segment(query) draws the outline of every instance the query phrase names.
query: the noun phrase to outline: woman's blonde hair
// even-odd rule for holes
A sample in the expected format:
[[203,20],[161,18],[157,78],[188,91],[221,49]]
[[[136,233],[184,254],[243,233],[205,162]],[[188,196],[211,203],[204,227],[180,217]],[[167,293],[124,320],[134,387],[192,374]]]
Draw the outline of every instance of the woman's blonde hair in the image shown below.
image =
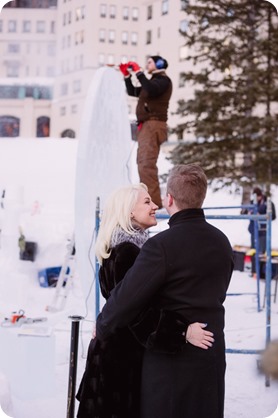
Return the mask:
[[142,190],[147,191],[147,186],[140,182],[139,184],[129,185],[116,190],[108,199],[105,206],[101,219],[100,226],[95,246],[95,254],[100,264],[102,264],[102,261],[110,256],[111,252],[110,245],[112,235],[115,228],[120,227],[129,234],[133,234],[135,230],[132,224],[131,217],[131,213],[137,201],[139,192]]

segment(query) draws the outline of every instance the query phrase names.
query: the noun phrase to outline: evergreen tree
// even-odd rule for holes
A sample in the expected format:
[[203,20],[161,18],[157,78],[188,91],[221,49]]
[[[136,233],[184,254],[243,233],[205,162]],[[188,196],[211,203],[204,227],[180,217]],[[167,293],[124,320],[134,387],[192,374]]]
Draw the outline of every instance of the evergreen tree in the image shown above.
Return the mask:
[[[278,18],[276,10],[272,4],[263,0],[185,0],[183,4],[188,21],[188,30],[183,34],[189,53],[187,60],[194,64],[193,70],[182,74],[188,86],[192,83],[195,97],[179,101],[177,113],[184,117],[185,122],[176,127],[175,132],[183,131],[195,137],[194,141],[186,139],[172,151],[170,159],[174,164],[199,162],[205,170],[209,180],[213,184],[215,189],[233,185],[243,186],[249,193],[254,184],[261,184],[269,193],[271,184],[278,183],[278,84]],[[249,199],[246,194],[243,198],[243,203]]]

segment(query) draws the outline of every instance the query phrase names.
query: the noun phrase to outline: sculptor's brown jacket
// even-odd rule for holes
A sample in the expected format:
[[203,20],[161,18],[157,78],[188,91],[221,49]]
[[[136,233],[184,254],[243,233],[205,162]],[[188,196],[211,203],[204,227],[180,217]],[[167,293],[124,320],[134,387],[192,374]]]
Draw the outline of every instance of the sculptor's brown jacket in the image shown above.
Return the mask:
[[143,72],[138,72],[137,77],[142,87],[134,87],[130,77],[125,78],[125,82],[128,95],[138,97],[138,102],[136,110],[136,114],[138,122],[143,122],[149,120],[167,121],[167,115],[169,103],[172,92],[172,83],[170,79],[166,74],[164,70],[156,70],[149,81]]

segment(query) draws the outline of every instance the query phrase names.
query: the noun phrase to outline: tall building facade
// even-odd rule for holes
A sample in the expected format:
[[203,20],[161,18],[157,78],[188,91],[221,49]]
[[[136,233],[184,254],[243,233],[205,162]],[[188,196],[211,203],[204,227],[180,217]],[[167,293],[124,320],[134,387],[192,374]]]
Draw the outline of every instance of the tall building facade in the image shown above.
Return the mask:
[[57,0],[12,0],[12,1],[6,4],[5,8],[45,8],[56,7],[57,5]]
[[[183,37],[179,30],[186,30],[186,15],[183,9],[184,2],[180,0],[95,0],[89,2],[85,0],[14,0],[6,5],[0,15],[0,51],[2,59],[0,66],[0,136],[10,136],[41,137],[45,136],[60,137],[78,137],[86,95],[94,73],[99,67],[108,65],[117,67],[121,62],[136,61],[143,67],[149,55],[161,55],[169,61],[168,73],[173,82],[173,92],[169,112],[169,127],[177,126],[179,121],[174,114],[178,99],[189,93],[180,82],[179,73],[185,70],[185,54]],[[136,99],[128,98],[130,113],[135,113]]]

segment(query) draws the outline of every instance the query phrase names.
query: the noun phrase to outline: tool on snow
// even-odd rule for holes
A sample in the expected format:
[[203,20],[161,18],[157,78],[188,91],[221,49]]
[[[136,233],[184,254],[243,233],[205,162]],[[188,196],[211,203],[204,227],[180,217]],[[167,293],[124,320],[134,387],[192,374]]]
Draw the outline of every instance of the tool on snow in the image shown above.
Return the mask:
[[48,319],[45,317],[37,317],[33,318],[27,317],[25,315],[25,311],[21,309],[17,312],[15,311],[11,313],[11,316],[9,317],[4,318],[4,319],[1,324],[2,327],[4,327],[21,326],[23,324],[28,324],[42,322],[46,321]]

